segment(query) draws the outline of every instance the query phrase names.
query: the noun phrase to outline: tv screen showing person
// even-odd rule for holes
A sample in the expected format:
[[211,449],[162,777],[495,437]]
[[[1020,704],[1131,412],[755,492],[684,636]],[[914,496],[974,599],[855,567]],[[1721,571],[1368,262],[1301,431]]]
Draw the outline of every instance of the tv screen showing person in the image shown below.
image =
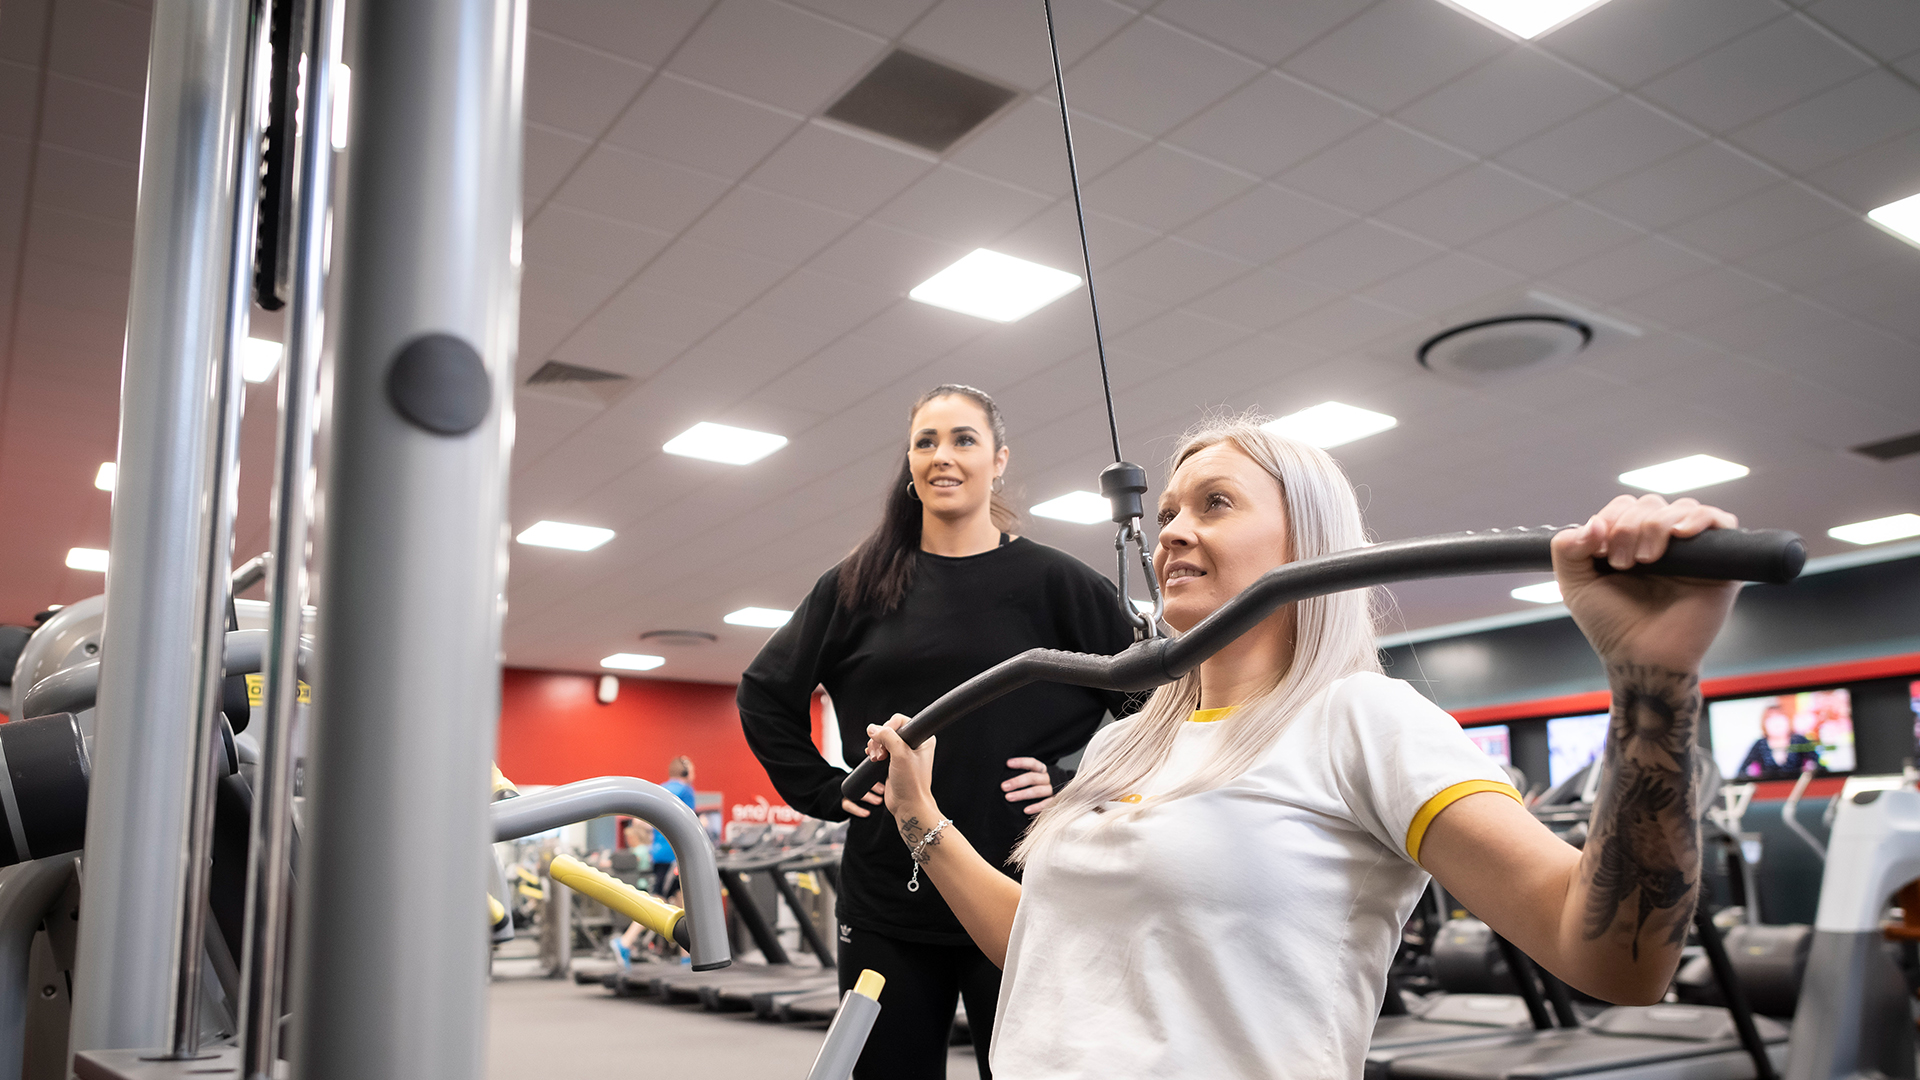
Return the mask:
[[1850,694],[1843,688],[1789,694],[1718,701],[1708,704],[1713,754],[1724,779],[1749,781],[1792,779],[1811,767],[1819,775],[1849,774],[1856,768]]
[[1605,745],[1610,717],[1609,713],[1594,714],[1550,719],[1547,724],[1549,751],[1549,786],[1557,787],[1599,757]]
[[1465,729],[1468,736],[1481,750],[1496,761],[1503,765],[1511,764],[1511,755],[1510,732],[1508,725],[1500,724],[1469,727]]

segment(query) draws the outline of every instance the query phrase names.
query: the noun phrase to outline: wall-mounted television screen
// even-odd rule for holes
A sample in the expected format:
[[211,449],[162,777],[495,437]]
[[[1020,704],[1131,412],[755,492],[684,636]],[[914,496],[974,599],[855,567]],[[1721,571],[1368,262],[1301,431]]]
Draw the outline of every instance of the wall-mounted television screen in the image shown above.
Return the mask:
[[1713,754],[1724,778],[1742,780],[1792,780],[1811,765],[1821,775],[1851,773],[1855,767],[1855,749],[1849,690],[1839,688],[1791,694],[1716,701],[1708,705]]
[[1502,765],[1511,764],[1510,730],[1506,724],[1469,727],[1465,729],[1467,735],[1480,749]]
[[1547,723],[1549,762],[1549,786],[1557,787],[1599,756],[1605,744],[1610,718],[1610,713],[1594,714],[1550,719]]

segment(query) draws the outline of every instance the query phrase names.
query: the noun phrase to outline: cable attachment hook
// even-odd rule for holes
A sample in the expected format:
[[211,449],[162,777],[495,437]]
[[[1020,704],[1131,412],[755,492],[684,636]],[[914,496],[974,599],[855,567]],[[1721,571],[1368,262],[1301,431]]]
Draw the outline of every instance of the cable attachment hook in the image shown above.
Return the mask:
[[[1157,580],[1152,553],[1141,526],[1144,509],[1143,498],[1148,489],[1146,473],[1140,466],[1126,461],[1117,461],[1103,469],[1100,475],[1101,492],[1112,505],[1112,520],[1118,525],[1115,542],[1117,565],[1118,600],[1139,641],[1160,637],[1160,625],[1164,610],[1164,600]],[[1136,547],[1152,605],[1151,614],[1144,614],[1135,608],[1130,595],[1127,546],[1130,542]]]

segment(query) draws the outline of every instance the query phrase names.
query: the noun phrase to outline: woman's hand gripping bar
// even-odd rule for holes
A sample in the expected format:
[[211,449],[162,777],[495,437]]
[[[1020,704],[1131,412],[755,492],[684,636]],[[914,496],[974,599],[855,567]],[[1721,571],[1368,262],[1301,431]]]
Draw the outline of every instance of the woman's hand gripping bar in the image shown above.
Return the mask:
[[684,912],[569,855],[559,854],[553,859],[549,872],[550,878],[629,917],[684,948],[690,948],[690,937],[684,921]]
[[[1448,534],[1383,543],[1277,566],[1178,639],[1156,638],[1141,642],[1116,655],[1104,656],[1036,649],[1017,655],[960,684],[917,714],[899,733],[908,745],[915,748],[956,720],[989,701],[1028,684],[1042,681],[1130,692],[1150,689],[1178,679],[1288,603],[1338,592],[1404,581],[1456,576],[1552,571],[1551,537],[1569,526],[1545,526]],[[1692,537],[1671,539],[1662,559],[1636,566],[1623,573],[1784,584],[1797,577],[1807,556],[1800,536],[1783,530],[1713,529]],[[886,762],[867,760],[841,784],[845,798],[854,800],[886,778]],[[1596,559],[1601,573],[1615,572]]]

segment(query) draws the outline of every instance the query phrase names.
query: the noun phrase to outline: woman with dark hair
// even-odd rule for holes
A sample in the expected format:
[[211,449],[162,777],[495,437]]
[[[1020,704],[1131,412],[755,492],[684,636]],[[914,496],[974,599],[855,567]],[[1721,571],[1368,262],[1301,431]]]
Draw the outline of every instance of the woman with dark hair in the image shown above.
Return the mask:
[[[964,998],[981,1074],[985,1078],[1000,972],[976,946],[936,890],[921,881],[876,788],[857,803],[841,799],[845,770],[825,760],[811,741],[811,694],[823,685],[833,701],[844,745],[857,756],[867,744],[867,725],[884,722],[897,708],[915,712],[967,678],[1030,647],[1113,654],[1132,642],[1132,630],[1111,582],[1066,553],[1011,535],[1017,518],[999,496],[1010,454],[1000,411],[988,395],[969,386],[941,385],[914,402],[903,464],[888,492],[881,523],[851,555],[826,573],[743,675],[737,699],[748,742],[789,805],[818,819],[852,819],[843,857],[839,903],[839,969],[843,990],[867,967],[887,977],[886,1003],[854,1074],[860,1078],[943,1078],[956,999]],[[999,698],[943,743],[932,787],[988,860],[1003,868],[1023,828],[1070,775],[1058,762],[1084,747],[1106,714],[1127,711],[1123,694],[1039,684]]]

